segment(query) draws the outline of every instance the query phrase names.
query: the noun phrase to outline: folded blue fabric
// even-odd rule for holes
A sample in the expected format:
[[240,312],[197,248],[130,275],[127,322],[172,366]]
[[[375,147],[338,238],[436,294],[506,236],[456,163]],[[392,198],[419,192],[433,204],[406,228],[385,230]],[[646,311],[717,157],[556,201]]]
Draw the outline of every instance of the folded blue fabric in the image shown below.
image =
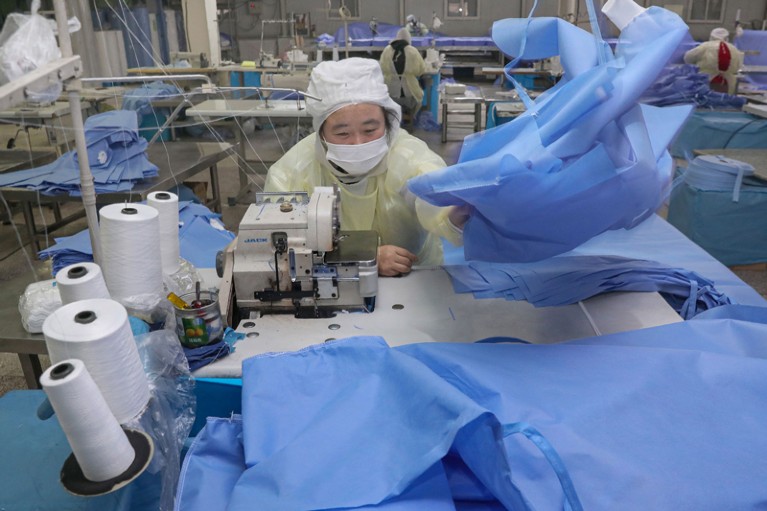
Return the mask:
[[[146,155],[147,142],[138,136],[138,126],[135,112],[116,110],[91,116],[84,123],[87,153],[96,193],[116,192],[130,190],[135,182],[158,175],[158,167],[149,161]],[[80,196],[80,170],[77,152],[73,150],[64,154],[54,162],[37,168],[0,175],[0,186],[6,186],[39,190],[44,195],[68,194],[74,196]]]
[[570,304],[607,292],[624,291],[660,292],[684,319],[689,319],[706,310],[731,303],[728,297],[716,289],[713,282],[695,272],[680,268],[674,268],[652,261],[632,259],[616,256],[579,256],[571,255],[552,258],[532,263],[500,263],[472,262],[460,265],[449,265],[445,267],[451,277],[455,291],[460,293],[471,292],[478,298],[504,298],[510,300],[524,300],[536,306],[554,306]]

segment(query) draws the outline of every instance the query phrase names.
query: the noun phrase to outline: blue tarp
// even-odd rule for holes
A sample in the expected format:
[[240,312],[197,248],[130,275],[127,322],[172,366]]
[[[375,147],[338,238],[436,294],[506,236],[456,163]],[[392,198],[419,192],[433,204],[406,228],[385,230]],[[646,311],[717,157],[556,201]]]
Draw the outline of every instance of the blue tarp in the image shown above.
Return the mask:
[[694,149],[749,148],[767,148],[767,120],[753,115],[742,112],[710,111],[701,110],[693,113],[669,149],[672,157],[692,159]]
[[473,212],[464,229],[465,258],[503,262],[530,262],[560,254],[607,230],[634,227],[658,209],[669,190],[674,165],[666,149],[691,111],[691,106],[657,108],[637,103],[639,96],[652,84],[687,32],[687,27],[677,15],[657,7],[650,7],[624,28],[614,56],[606,45],[585,31],[556,18],[511,19],[495,22],[492,35],[499,48],[518,59],[540,59],[560,54],[565,75],[556,86],[532,101],[526,100],[528,111],[510,122],[465,139],[457,165],[414,178],[407,183],[412,192],[436,206],[469,205]]
[[246,360],[243,365],[242,417],[211,419],[192,445],[182,470],[176,509],[185,511],[249,510],[254,502],[269,510],[320,509],[452,510],[525,509],[717,510],[760,508],[767,500],[763,476],[767,471],[767,440],[762,432],[767,413],[767,308],[724,306],[702,314],[691,321],[555,345],[487,343],[427,343],[388,348],[382,339],[357,337],[315,346],[293,353],[267,354]]

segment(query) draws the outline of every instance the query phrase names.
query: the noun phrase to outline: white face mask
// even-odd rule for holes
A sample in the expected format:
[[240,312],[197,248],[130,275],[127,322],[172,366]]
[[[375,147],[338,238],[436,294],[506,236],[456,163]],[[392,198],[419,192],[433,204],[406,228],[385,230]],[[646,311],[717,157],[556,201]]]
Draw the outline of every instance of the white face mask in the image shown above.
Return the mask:
[[382,137],[367,143],[355,145],[333,144],[326,141],[327,148],[326,157],[329,161],[334,163],[347,172],[349,176],[363,176],[375,167],[384,157],[388,151],[387,135],[385,133]]

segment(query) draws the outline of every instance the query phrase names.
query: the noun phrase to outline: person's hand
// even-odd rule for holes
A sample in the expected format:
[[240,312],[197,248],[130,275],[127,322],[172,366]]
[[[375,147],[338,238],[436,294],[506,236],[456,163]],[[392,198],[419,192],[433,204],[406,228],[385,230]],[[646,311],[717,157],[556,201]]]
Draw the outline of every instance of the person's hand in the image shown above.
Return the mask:
[[462,230],[465,224],[471,216],[472,207],[466,203],[465,205],[452,207],[448,215],[449,221],[457,228]]
[[406,274],[410,272],[413,264],[417,261],[417,257],[406,249],[392,245],[383,245],[378,247],[377,255],[378,269],[379,276],[396,276]]

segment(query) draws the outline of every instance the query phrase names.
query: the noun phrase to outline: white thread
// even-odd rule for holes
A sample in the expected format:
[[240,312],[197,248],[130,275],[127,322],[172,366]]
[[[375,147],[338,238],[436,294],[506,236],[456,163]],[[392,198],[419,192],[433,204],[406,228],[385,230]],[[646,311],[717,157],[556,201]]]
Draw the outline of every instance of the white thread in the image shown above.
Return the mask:
[[135,418],[143,411],[150,397],[148,383],[129,324],[127,311],[120,303],[107,299],[87,299],[62,306],[44,321],[43,330],[47,348],[52,363],[74,358],[82,360],[96,383],[113,414],[122,425]]
[[151,192],[147,198],[147,204],[157,210],[159,214],[160,244],[162,263],[162,270],[165,275],[170,275],[176,273],[179,269],[180,250],[179,239],[179,225],[178,195],[168,192]]
[[40,382],[55,412],[84,476],[89,480],[99,482],[114,478],[124,473],[134,461],[135,453],[124,432],[111,412],[99,389],[81,360],[68,359],[49,368],[42,376]]
[[101,269],[97,264],[90,262],[73,264],[61,269],[56,275],[56,280],[62,303],[67,304],[77,301],[92,298],[104,298],[109,299],[110,297]]
[[118,300],[145,294],[162,294],[162,265],[160,247],[159,214],[155,208],[141,204],[111,204],[100,209],[100,231],[102,251],[102,270],[111,296]]

